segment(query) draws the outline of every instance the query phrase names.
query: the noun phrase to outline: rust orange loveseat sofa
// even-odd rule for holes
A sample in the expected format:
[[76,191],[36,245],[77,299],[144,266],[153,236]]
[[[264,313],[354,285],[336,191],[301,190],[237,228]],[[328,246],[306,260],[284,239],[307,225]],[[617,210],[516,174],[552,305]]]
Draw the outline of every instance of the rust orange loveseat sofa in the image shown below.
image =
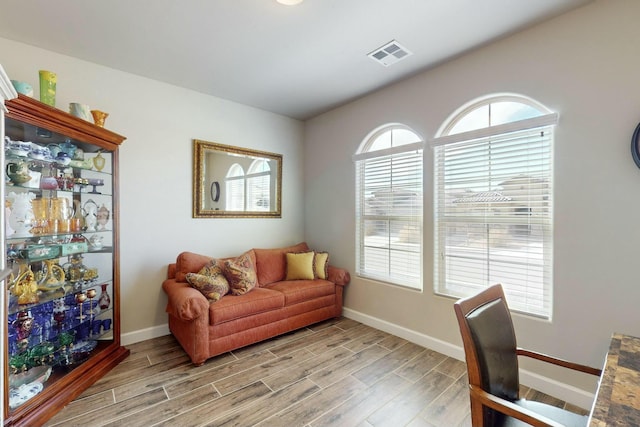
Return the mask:
[[241,295],[226,294],[213,303],[187,281],[187,274],[200,272],[203,267],[216,260],[208,256],[187,252],[179,254],[175,263],[169,265],[167,278],[162,286],[168,297],[167,309],[169,329],[196,365],[204,363],[208,358],[328,319],[341,316],[342,310],[343,288],[351,281],[347,270],[328,265],[322,278],[287,280],[287,254],[298,254],[311,252],[305,242],[293,246],[273,249],[253,249],[245,253],[253,265],[257,282],[254,288]]

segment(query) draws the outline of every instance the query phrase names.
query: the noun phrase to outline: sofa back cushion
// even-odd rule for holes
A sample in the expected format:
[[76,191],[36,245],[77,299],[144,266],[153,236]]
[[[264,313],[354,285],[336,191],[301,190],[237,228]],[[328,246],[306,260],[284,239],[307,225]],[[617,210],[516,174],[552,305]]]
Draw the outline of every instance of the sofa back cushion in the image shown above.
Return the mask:
[[259,286],[264,286],[276,282],[284,280],[286,273],[286,253],[293,252],[302,252],[310,250],[305,242],[301,242],[296,245],[288,247],[273,249],[253,249],[255,257],[255,264]]
[[176,267],[175,278],[177,282],[186,282],[186,273],[197,273],[206,265],[213,260],[213,257],[198,254],[190,252],[183,252],[178,255],[176,262]]

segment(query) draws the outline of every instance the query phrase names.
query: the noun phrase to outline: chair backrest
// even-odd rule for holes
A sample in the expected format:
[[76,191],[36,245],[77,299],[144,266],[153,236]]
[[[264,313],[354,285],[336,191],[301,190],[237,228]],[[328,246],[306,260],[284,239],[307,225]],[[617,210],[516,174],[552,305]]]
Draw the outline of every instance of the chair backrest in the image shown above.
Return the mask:
[[[501,285],[494,285],[473,296],[461,299],[454,306],[463,341],[470,385],[480,386],[486,392],[514,402],[519,396],[519,384],[518,363],[516,351],[516,339],[511,317]],[[492,416],[485,407],[485,419]]]

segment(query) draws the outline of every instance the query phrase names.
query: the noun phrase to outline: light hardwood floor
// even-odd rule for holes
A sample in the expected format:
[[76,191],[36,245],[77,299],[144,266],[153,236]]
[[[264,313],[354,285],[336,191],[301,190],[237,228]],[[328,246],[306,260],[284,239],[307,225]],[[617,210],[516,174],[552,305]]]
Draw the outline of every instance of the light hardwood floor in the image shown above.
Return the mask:
[[[194,366],[172,335],[130,345],[131,355],[48,422],[46,426],[180,426],[291,426],[311,427],[330,426],[361,427],[382,426],[441,427],[470,426],[466,370],[464,363],[349,319],[344,318],[325,322],[264,342],[210,359],[200,367]],[[523,396],[533,400],[540,400],[581,413],[585,411],[531,389],[523,388]]]

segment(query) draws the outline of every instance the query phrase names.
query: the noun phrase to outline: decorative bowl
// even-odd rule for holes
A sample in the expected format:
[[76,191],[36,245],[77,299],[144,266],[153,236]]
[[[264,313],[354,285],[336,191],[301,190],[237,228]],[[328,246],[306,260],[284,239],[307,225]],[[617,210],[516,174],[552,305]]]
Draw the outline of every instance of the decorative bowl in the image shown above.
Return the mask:
[[12,410],[18,407],[41,392],[44,388],[42,383],[35,381],[27,384],[24,384],[17,388],[11,388],[9,392],[9,405]]
[[41,177],[40,184],[40,188],[48,190],[57,190],[58,188],[58,182],[56,178],[54,177]]
[[19,147],[12,147],[8,149],[9,154],[13,155],[14,156],[26,157],[29,153],[29,150],[24,149]]
[[81,160],[71,160],[69,164],[70,166],[78,168],[87,169],[91,169],[93,165],[92,158],[87,158],[89,159]]
[[29,157],[36,160],[44,160],[46,157],[45,153],[43,150],[39,149],[34,149],[28,152],[28,157]]
[[52,366],[36,366],[26,371],[16,374],[9,374],[9,384],[11,388],[17,388],[23,385],[36,381],[42,384],[46,382],[50,375],[52,370]]
[[27,174],[21,174],[19,173],[15,174],[13,173],[9,173],[8,176],[13,183],[20,185],[24,184],[28,182],[32,179],[31,175]]
[[63,152],[60,152],[56,155],[55,160],[56,162],[63,165],[69,165],[71,162],[71,158],[67,153]]
[[25,95],[31,97],[33,97],[34,91],[32,86],[28,83],[21,81],[15,80],[11,80],[11,82],[17,92]]
[[78,364],[82,363],[88,359],[91,352],[96,348],[97,344],[97,340],[88,340],[84,341],[80,341],[75,344],[72,349],[73,364]]

